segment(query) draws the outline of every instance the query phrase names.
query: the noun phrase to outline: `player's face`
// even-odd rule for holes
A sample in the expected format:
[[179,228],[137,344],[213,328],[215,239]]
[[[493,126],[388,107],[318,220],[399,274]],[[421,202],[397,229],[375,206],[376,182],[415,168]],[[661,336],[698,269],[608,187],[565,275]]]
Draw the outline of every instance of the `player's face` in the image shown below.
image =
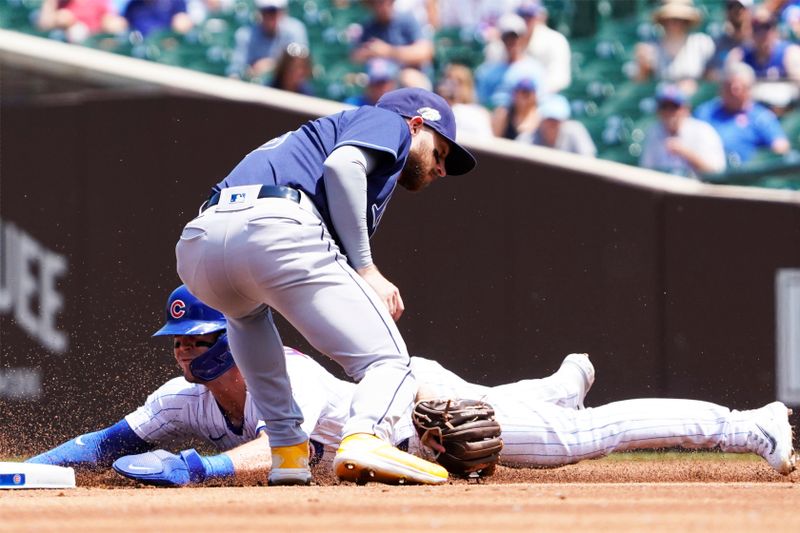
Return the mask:
[[190,363],[196,358],[206,352],[216,341],[220,334],[219,332],[202,335],[174,335],[174,356],[178,365],[181,369],[186,380],[190,382],[195,382],[196,380],[192,374],[190,367]]
[[431,129],[423,126],[412,138],[412,145],[405,165],[398,180],[398,184],[411,191],[418,191],[426,187],[438,178],[446,175],[445,161],[450,149],[449,143],[442,137]]

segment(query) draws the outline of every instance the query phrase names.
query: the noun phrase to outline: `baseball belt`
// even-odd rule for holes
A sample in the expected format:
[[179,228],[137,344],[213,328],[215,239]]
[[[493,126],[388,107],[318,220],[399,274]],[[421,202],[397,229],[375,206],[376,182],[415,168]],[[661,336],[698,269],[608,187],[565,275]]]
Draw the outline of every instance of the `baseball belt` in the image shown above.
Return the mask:
[[[299,191],[291,187],[276,185],[263,185],[259,191],[257,198],[259,199],[266,198],[281,198],[289,200],[299,204],[301,201],[301,196]],[[219,203],[220,199],[220,194],[219,192],[212,195],[201,209],[201,212]]]

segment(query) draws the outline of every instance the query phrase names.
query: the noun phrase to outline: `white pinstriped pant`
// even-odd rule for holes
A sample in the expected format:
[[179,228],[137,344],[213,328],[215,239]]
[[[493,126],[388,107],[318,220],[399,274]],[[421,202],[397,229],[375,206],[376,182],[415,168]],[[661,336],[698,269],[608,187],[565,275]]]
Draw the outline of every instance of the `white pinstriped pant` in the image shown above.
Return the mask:
[[[503,448],[500,459],[502,464],[510,466],[558,466],[603,456],[615,451],[676,447],[706,449],[718,447],[723,451],[738,452],[748,451],[747,436],[753,428],[753,421],[747,412],[733,410],[708,402],[678,399],[633,399],[582,410],[576,408],[581,399],[578,378],[569,367],[563,367],[553,375],[540,379],[529,379],[494,387],[481,386],[467,382],[435,362],[414,357],[412,364],[419,386],[440,397],[483,399],[492,405],[502,429]],[[424,456],[430,455],[421,448],[416,435],[410,444],[410,450]]]

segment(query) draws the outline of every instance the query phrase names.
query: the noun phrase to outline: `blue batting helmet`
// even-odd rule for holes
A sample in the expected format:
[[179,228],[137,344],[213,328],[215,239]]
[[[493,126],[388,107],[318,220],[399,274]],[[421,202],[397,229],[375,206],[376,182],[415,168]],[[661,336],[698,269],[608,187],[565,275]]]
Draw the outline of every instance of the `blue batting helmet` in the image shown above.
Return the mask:
[[163,327],[153,334],[153,336],[176,335],[202,335],[226,329],[226,322],[222,313],[208,306],[191,294],[185,285],[181,285],[172,292],[167,301],[165,313],[166,321]]

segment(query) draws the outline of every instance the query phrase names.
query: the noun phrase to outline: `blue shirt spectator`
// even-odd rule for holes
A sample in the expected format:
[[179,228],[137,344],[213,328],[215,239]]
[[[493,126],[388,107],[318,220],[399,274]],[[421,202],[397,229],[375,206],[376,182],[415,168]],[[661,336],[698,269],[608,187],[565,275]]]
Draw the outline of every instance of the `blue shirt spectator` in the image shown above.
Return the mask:
[[372,19],[368,23],[364,25],[363,32],[360,39],[361,44],[367,42],[373,39],[379,39],[389,44],[397,46],[408,45],[414,43],[422,38],[422,30],[413,16],[409,13],[396,13],[385,25],[376,19]]
[[126,6],[123,15],[127,20],[131,31],[138,31],[145,37],[155,31],[160,30],[174,29],[175,31],[184,32],[191,28],[191,23],[187,13],[187,6],[185,0],[130,0]]
[[505,50],[506,59],[502,61],[488,61],[481,64],[476,70],[475,75],[478,100],[482,105],[492,108],[511,106],[513,87],[522,79],[534,79],[538,86],[541,76],[541,68],[536,61],[525,55],[523,37],[528,30],[524,20],[516,14],[511,13],[503,16],[498,22],[498,27]]
[[360,64],[375,58],[380,58],[396,62],[403,69],[400,75],[400,84],[404,86],[418,86],[430,89],[431,83],[429,78],[432,73],[431,67],[434,51],[433,43],[430,37],[424,34],[417,21],[412,14],[394,11],[394,0],[371,0],[367,3],[375,15],[364,24],[363,31],[358,45],[351,54],[351,59]]
[[775,114],[765,107],[752,100],[752,87],[755,81],[755,75],[751,67],[741,62],[728,67],[725,72],[725,77],[720,89],[720,96],[697,107],[695,117],[711,124],[719,134],[722,139],[729,166],[734,168],[751,160],[759,148],[767,148],[778,154],[785,154],[790,148],[788,140]]
[[287,0],[255,0],[255,4],[260,13],[260,21],[252,26],[243,28],[236,32],[236,47],[228,71],[231,76],[251,79],[270,75],[274,69],[279,59],[290,44],[295,43],[308,49],[309,43],[305,25],[300,21],[286,14]]
[[362,94],[352,96],[346,99],[345,103],[359,107],[365,105],[375,105],[381,96],[390,91],[397,89],[397,80],[399,73],[399,68],[395,63],[381,58],[374,58],[366,64],[367,84]]

